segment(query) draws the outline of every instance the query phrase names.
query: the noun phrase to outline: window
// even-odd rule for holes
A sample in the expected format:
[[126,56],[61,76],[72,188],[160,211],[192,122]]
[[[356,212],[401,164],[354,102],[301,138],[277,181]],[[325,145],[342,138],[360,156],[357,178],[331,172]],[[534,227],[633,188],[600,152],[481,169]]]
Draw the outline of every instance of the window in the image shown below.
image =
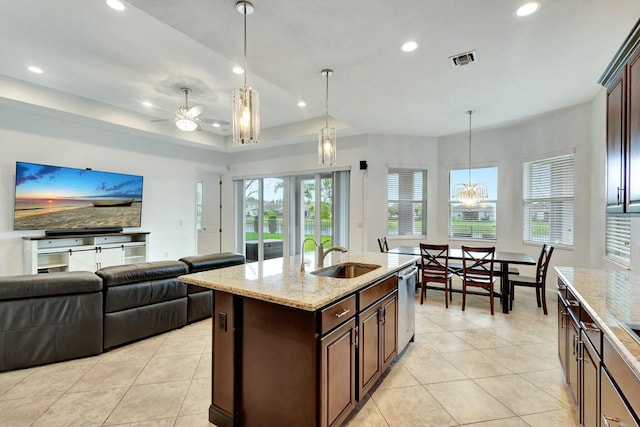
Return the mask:
[[199,180],[196,184],[196,230],[203,230],[203,182]]
[[389,169],[388,174],[388,201],[387,234],[390,236],[424,236],[427,234],[426,225],[426,170],[404,169]]
[[523,240],[527,243],[546,243],[554,245],[573,246],[574,194],[574,154],[568,154],[524,163],[523,168]]
[[[448,232],[449,238],[456,238],[482,240],[496,240],[497,179],[497,167],[485,167],[487,168],[463,169],[454,169],[450,170],[449,228]],[[487,198],[470,210],[466,210],[462,204],[456,199],[456,185],[470,183],[481,183],[487,185]]]
[[631,221],[629,216],[616,216],[610,215],[606,217],[605,240],[605,257],[626,267],[630,267],[631,263],[630,254],[630,247]]

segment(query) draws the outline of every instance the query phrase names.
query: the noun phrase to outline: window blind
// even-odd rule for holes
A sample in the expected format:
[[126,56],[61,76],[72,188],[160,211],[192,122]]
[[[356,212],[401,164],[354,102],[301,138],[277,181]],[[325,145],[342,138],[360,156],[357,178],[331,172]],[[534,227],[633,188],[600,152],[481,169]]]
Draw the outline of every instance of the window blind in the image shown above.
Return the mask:
[[387,231],[388,235],[426,235],[426,170],[404,169],[389,169],[388,174],[387,192],[388,196],[388,204]]
[[574,198],[574,154],[568,154],[524,163],[523,168],[523,241],[531,243],[544,243],[568,246],[573,246]]
[[631,222],[629,217],[625,216],[618,216],[610,215],[606,217],[605,232],[605,256],[610,259],[625,266],[630,267],[631,260],[630,255]]

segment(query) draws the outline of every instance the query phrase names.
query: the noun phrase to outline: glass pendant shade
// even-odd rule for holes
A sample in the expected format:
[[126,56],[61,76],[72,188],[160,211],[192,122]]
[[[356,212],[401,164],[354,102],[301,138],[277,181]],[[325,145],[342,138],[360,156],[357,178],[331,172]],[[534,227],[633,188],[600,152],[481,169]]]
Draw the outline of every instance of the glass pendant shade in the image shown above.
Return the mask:
[[318,162],[320,165],[331,166],[336,163],[336,133],[335,128],[329,127],[323,127],[319,133],[318,148]]
[[464,184],[456,184],[456,198],[463,206],[465,210],[469,211],[476,207],[480,201],[487,199],[488,194],[487,185],[480,183],[470,183]]
[[260,135],[259,110],[259,95],[257,91],[245,85],[243,88],[236,88],[233,92],[233,142],[242,144],[253,143],[258,143]]
[[175,123],[178,128],[182,131],[185,131],[190,132],[195,130],[198,126],[196,122],[187,118],[182,118],[180,119],[176,119]]

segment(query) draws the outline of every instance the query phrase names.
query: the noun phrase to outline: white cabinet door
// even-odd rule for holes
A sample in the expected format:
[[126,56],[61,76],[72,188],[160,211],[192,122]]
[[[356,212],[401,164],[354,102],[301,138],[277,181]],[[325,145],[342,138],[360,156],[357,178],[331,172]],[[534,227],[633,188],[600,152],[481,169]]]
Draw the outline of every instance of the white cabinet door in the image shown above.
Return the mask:
[[98,269],[110,266],[119,265],[124,264],[124,248],[121,246],[108,248],[99,247],[97,261],[98,265],[97,267]]
[[95,248],[87,250],[76,250],[78,251],[71,250],[69,251],[68,264],[68,271],[86,271],[95,272],[97,269],[96,252]]

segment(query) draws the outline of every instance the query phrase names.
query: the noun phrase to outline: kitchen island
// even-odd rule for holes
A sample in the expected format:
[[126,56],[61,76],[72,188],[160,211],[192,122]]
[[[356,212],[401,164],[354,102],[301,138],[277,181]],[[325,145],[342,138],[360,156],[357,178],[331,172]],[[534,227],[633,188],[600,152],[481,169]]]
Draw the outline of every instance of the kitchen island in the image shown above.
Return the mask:
[[[378,253],[332,253],[324,260],[328,267],[316,269],[313,254],[306,254],[304,274],[300,271],[301,257],[280,258],[181,276],[180,281],[214,289],[212,361],[212,391],[209,420],[219,426],[338,426],[347,418],[358,402],[377,382],[398,353],[397,334],[398,302],[398,271],[417,262],[414,256]],[[352,277],[331,277],[335,265],[352,265]]]

